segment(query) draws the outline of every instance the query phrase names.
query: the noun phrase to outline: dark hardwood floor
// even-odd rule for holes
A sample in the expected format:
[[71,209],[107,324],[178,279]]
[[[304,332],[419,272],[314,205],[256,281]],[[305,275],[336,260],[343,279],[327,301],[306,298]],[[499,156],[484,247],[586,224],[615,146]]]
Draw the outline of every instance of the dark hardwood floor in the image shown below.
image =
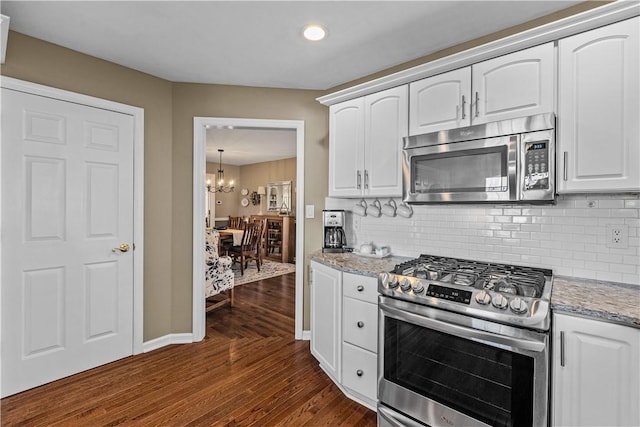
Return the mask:
[[1,422],[3,426],[109,426],[122,425],[207,426],[376,426],[375,413],[346,398],[321,370],[309,350],[309,341],[294,341],[294,300],[295,276],[291,274],[235,287],[235,307],[224,306],[207,314],[206,338],[200,343],[168,346],[152,352],[127,358],[1,400]]

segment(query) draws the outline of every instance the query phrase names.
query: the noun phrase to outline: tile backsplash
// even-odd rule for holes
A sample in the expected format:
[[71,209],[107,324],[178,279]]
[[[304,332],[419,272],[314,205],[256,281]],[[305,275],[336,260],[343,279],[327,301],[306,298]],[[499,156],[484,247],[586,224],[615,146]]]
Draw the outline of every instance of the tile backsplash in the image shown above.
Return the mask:
[[[349,246],[357,248],[364,243],[373,242],[376,246],[388,245],[393,254],[414,257],[422,253],[547,268],[551,268],[555,274],[633,284],[640,286],[640,200],[637,194],[612,195],[593,194],[589,195],[565,195],[557,197],[557,204],[552,206],[512,205],[413,205],[414,213],[412,218],[357,216],[350,211],[359,200],[326,198],[325,209],[345,209],[347,218],[346,233]],[[627,248],[612,248],[607,245],[608,226],[619,226],[628,232]],[[374,199],[366,199],[370,204]],[[379,200],[384,203],[388,198]]]

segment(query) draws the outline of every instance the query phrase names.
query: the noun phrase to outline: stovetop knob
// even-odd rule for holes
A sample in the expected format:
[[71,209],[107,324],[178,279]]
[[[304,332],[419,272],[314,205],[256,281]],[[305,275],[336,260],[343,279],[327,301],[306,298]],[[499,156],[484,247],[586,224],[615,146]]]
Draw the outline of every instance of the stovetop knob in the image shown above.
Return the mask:
[[405,278],[401,281],[400,287],[404,293],[410,290],[411,288],[411,283],[409,279]]
[[528,308],[528,306],[526,302],[522,299],[518,297],[516,297],[509,304],[512,311],[517,314],[522,314],[527,312]]
[[501,294],[497,294],[493,297],[492,302],[493,306],[500,309],[506,309],[508,305],[509,302],[507,298]]
[[475,298],[476,302],[482,305],[486,305],[490,303],[492,298],[491,297],[491,296],[487,291],[483,290],[482,291],[476,294]]
[[418,294],[424,291],[424,287],[421,282],[418,281],[412,286],[414,294]]
[[388,283],[388,288],[390,289],[394,289],[398,287],[399,286],[398,277],[394,275],[390,275]]

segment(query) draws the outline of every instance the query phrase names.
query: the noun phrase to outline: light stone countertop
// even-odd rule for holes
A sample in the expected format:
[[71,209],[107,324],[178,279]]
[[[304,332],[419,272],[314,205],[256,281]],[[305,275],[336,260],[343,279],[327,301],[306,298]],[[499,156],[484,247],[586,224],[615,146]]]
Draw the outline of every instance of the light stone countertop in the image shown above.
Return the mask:
[[325,253],[318,251],[311,255],[312,260],[336,269],[346,272],[363,275],[364,276],[377,277],[380,272],[387,272],[392,271],[396,264],[413,259],[409,257],[392,256],[393,255],[382,258],[366,257],[358,255],[354,253]]
[[602,281],[561,276],[554,276],[551,300],[551,310],[559,313],[572,314],[620,324],[631,327],[640,328],[640,286]]
[[[633,327],[640,328],[640,286],[577,278],[561,276],[554,276],[551,300],[551,309],[556,312],[578,315],[595,319],[612,322]],[[312,254],[311,259],[327,266],[346,272],[373,277],[377,277],[380,272],[391,271],[396,264],[413,259],[410,257],[391,256],[383,258],[373,258],[360,256],[353,253],[324,253],[318,251]]]

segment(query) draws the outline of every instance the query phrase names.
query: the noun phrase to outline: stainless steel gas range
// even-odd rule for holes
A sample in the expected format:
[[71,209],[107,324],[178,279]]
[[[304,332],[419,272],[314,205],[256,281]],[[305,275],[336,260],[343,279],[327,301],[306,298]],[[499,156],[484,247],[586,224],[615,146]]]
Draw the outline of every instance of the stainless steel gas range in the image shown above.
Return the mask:
[[551,270],[425,255],[399,265],[390,271],[379,276],[379,315],[378,426],[548,426],[550,301],[552,277]]

